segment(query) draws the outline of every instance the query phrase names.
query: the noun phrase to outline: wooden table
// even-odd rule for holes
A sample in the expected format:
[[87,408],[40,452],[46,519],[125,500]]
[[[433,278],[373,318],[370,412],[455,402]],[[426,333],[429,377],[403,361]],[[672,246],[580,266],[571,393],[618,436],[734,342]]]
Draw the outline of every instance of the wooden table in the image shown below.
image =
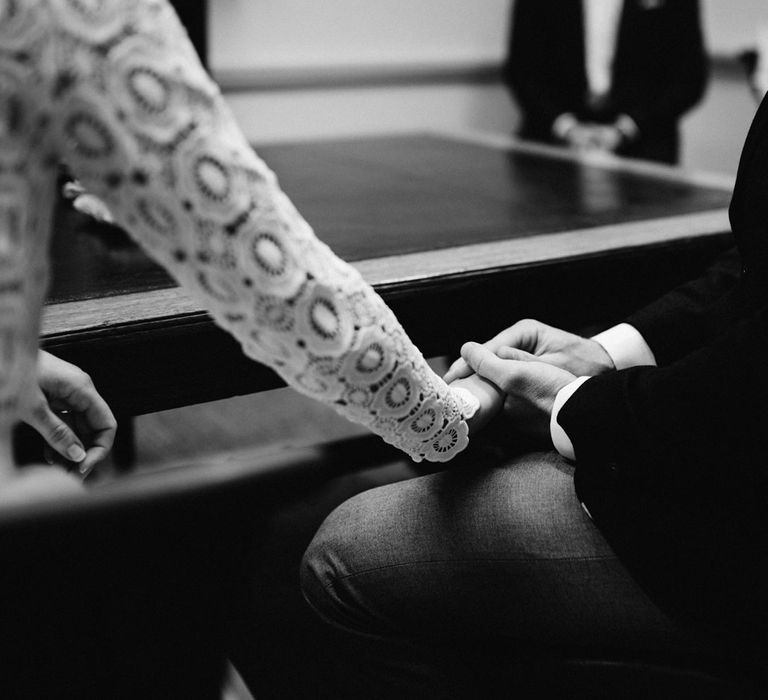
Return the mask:
[[[413,338],[427,355],[451,353],[464,339],[484,339],[518,318],[529,316],[570,328],[613,323],[628,311],[695,273],[729,242],[726,208],[730,197],[728,182],[646,164],[580,161],[550,148],[518,144],[506,138],[413,135],[271,146],[257,149],[278,175],[282,185],[317,232],[340,256],[354,263],[394,309]],[[43,346],[86,369],[118,415],[133,415],[273,388],[282,383],[271,371],[243,357],[237,344],[117,230],[95,224],[63,204],[59,205],[53,247],[53,281],[43,325]]]

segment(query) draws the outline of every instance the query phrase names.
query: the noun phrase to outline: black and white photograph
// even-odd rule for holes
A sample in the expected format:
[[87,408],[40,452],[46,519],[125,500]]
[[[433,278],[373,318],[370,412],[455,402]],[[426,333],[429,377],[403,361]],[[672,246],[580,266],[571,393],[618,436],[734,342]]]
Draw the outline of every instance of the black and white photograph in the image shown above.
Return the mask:
[[755,0],[0,0],[0,700],[761,700],[768,692],[768,3]]

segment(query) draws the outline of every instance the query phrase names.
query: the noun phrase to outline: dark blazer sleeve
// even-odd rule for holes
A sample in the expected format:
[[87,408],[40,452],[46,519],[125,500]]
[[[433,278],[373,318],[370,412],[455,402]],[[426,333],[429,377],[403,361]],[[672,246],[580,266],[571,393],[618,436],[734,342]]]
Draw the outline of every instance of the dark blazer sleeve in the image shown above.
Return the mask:
[[713,337],[738,320],[741,306],[739,282],[741,267],[741,258],[735,246],[719,257],[699,278],[682,285],[628,317],[625,321],[638,330],[653,352],[659,365],[667,365],[709,342]]
[[703,38],[698,0],[667,0],[662,9],[652,10],[642,9],[640,3],[628,2],[620,31],[618,65],[614,81],[619,86],[618,109],[630,115],[637,124],[641,132],[651,130],[658,124],[674,123],[700,100],[706,88],[708,76],[708,65]]
[[591,378],[582,385],[565,404],[558,415],[558,421],[572,440],[579,470],[612,463],[637,467],[638,472],[658,476],[658,483],[685,494],[727,473],[729,482],[744,487],[750,480],[749,466],[764,461],[765,411],[762,407],[768,394],[768,308],[764,308],[734,326],[710,344],[665,367],[628,369]]

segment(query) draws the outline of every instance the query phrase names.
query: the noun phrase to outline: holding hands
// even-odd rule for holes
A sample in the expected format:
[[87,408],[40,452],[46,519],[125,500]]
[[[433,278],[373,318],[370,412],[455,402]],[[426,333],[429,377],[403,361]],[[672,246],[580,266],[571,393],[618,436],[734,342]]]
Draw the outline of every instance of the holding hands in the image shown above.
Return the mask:
[[577,378],[570,372],[539,360],[529,353],[509,347],[503,347],[496,353],[477,343],[470,342],[464,344],[461,349],[462,359],[478,376],[493,383],[504,395],[504,413],[514,421],[516,428],[522,432],[537,437],[546,438],[549,434],[549,424],[554,402],[558,392]]
[[[593,340],[552,327],[535,320],[527,319],[518,322],[506,329],[484,344],[485,348],[503,358],[505,349],[523,351],[537,361],[556,366],[567,371],[576,376],[594,376],[614,369],[613,361],[600,344]],[[445,381],[450,383],[459,378],[470,376],[474,372],[463,356],[453,363],[444,377]],[[518,355],[517,359],[523,359]]]
[[615,369],[611,358],[598,342],[532,320],[523,320],[506,329],[484,344],[466,343],[461,350],[461,357],[452,364],[444,378],[450,384],[468,381],[469,377],[476,377],[492,384],[504,400],[489,401],[485,406],[482,401],[479,413],[484,413],[481,424],[487,423],[500,409],[502,404],[505,412],[522,432],[545,438],[549,436],[549,423],[555,398],[560,390],[580,376],[592,376]]

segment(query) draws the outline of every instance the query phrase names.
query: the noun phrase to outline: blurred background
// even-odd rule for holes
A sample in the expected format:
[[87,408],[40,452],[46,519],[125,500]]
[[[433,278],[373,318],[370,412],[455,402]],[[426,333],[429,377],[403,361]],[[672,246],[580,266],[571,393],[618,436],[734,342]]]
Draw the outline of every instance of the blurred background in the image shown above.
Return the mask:
[[[508,136],[516,131],[520,115],[507,87],[501,83],[501,66],[507,55],[512,0],[324,0],[176,0],[176,4],[248,138],[256,145],[307,140],[418,132],[483,132]],[[269,535],[257,556],[270,563],[254,582],[254,608],[242,624],[263,632],[262,644],[241,649],[241,663],[259,698],[307,697],[305,685],[314,683],[324,663],[318,656],[319,625],[302,602],[296,583],[298,558],[325,514],[345,498],[366,488],[415,475],[419,470],[402,459],[393,465],[385,461],[370,468],[321,474],[322,484],[311,483],[261,515]],[[139,416],[121,425],[136,449],[135,460],[140,469],[158,469],[198,460],[256,464],[266,462],[285,447],[305,447],[368,434],[321,405],[286,388]],[[682,168],[733,175],[762,90],[753,78],[761,76],[760,46],[768,41],[768,4],[763,0],[701,0],[704,33],[712,69],[706,97],[683,119]],[[431,359],[437,372],[446,370],[447,357]],[[231,698],[250,698],[242,686]]]
[[[479,4],[460,0],[390,0],[387,4],[368,0],[336,0],[320,3],[310,0],[215,0],[209,3],[209,66],[219,81],[247,134],[257,142],[421,130],[477,130],[510,133],[518,122],[516,108],[499,79],[499,67],[506,54],[511,0],[484,0]],[[713,68],[708,94],[683,123],[683,167],[734,173],[743,140],[756,106],[740,56],[758,45],[768,23],[768,5],[762,0],[702,0],[703,25]]]
[[[178,0],[174,3],[197,43],[205,52],[209,69],[215,75],[247,136],[256,144],[420,131],[479,131],[507,135],[515,132],[520,116],[508,89],[501,82],[501,65],[506,57],[513,0],[391,0],[385,4],[371,0],[221,0]],[[148,466],[238,452],[253,456],[289,445],[309,445],[366,433],[330,411],[288,389],[280,390],[136,417],[137,463]],[[762,0],[701,0],[702,22],[711,64],[711,76],[705,97],[683,120],[682,168],[735,175],[743,141],[757,105],[744,62],[745,53],[756,52],[768,32],[768,4]],[[444,366],[445,359],[437,359],[437,368]]]

